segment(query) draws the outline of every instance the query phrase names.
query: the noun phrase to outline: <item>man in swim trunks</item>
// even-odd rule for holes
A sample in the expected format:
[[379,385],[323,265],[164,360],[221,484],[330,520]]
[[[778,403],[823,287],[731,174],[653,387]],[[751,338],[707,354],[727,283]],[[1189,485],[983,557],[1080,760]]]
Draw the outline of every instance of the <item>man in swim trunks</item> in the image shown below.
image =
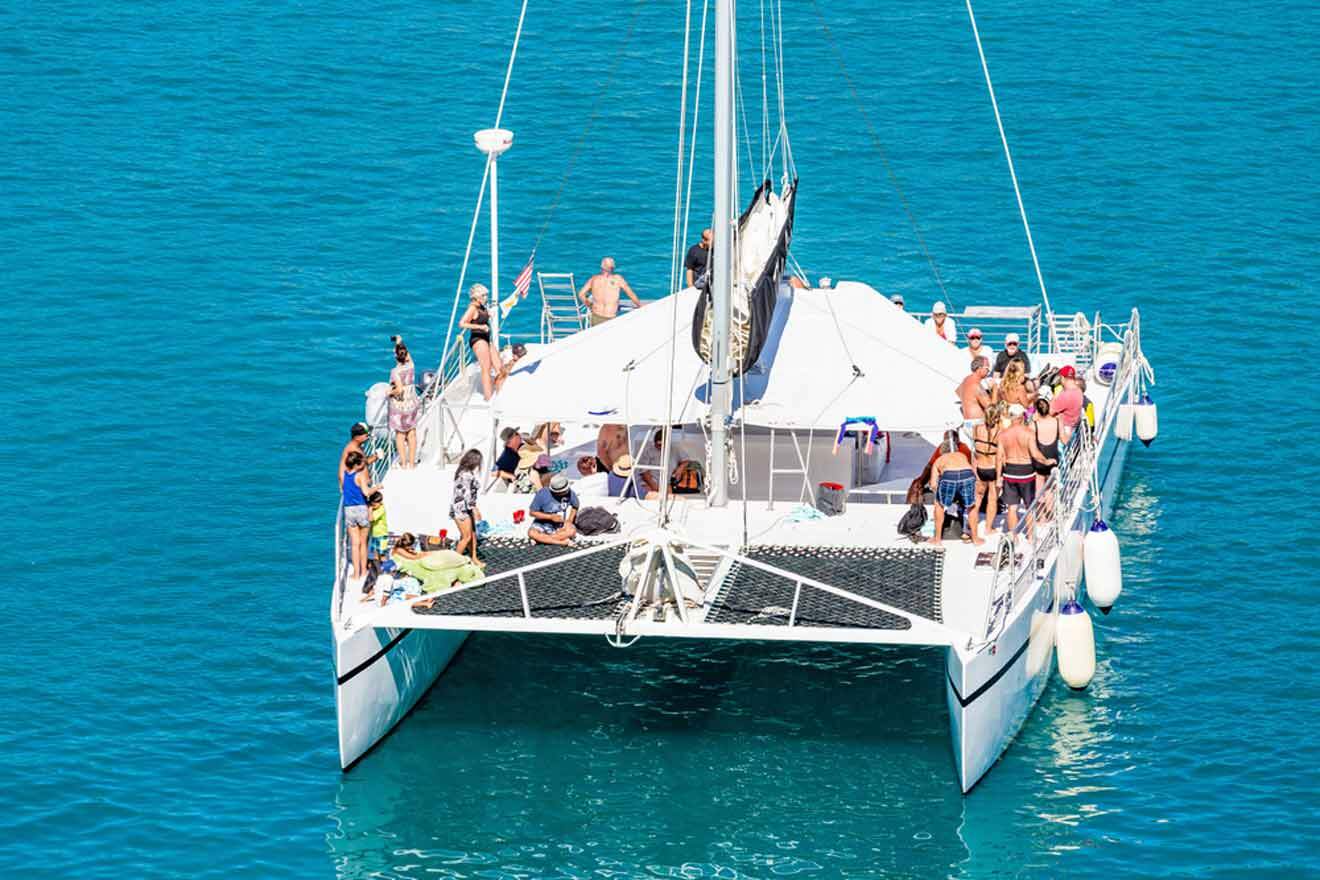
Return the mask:
[[[999,454],[1002,470],[1002,488],[1001,497],[1006,516],[1006,528],[1010,534],[1016,529],[1018,518],[1018,506],[1023,507],[1029,514],[1036,497],[1035,472],[1032,451],[1035,439],[1023,420],[1025,410],[1019,403],[1008,406],[1008,417],[1002,422],[998,437]],[[1028,518],[1027,528],[1030,536],[1032,524]]]
[[595,473],[603,473],[608,472],[612,469],[615,462],[623,455],[629,453],[629,441],[626,427],[621,424],[609,423],[601,426],[598,435],[597,444]]
[[935,534],[930,543],[937,546],[941,543],[946,508],[958,502],[968,514],[972,543],[982,545],[985,541],[977,535],[979,513],[975,505],[976,495],[976,482],[971,462],[966,454],[960,450],[956,431],[948,431],[941,447],[942,454],[937,458],[932,469],[929,486],[935,495]]
[[631,299],[635,307],[640,308],[641,302],[622,275],[615,273],[615,263],[612,257],[606,257],[601,260],[601,272],[591,277],[578,294],[580,300],[590,309],[589,323],[593,327],[617,317],[621,290]]
[[958,386],[957,393],[961,403],[963,417],[968,428],[983,421],[986,407],[990,404],[990,395],[982,385],[989,374],[989,361],[983,357],[977,357],[971,361],[971,372]]

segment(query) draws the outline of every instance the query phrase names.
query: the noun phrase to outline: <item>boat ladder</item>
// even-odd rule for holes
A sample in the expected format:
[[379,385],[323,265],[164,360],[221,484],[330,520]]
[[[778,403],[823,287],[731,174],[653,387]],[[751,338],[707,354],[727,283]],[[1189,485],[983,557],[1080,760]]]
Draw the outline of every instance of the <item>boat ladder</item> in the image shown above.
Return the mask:
[[578,296],[573,273],[537,273],[537,280],[542,300],[541,336],[543,342],[549,343],[584,329],[584,315]]

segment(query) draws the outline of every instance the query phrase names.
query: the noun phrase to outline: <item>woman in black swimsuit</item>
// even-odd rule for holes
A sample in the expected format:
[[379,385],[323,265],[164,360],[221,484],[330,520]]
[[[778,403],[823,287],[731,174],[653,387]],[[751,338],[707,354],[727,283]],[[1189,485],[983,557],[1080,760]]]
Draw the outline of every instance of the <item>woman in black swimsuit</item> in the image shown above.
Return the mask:
[[998,508],[999,452],[998,436],[1004,405],[996,402],[985,409],[984,422],[975,426],[973,432],[974,457],[973,462],[977,480],[975,506],[979,511],[984,497],[986,506],[986,535],[994,533],[994,523]]
[[1061,424],[1056,416],[1051,415],[1049,401],[1039,398],[1035,401],[1036,417],[1033,424],[1035,447],[1033,451],[1033,466],[1037,475],[1036,486],[1038,495],[1052,471],[1057,467],[1060,453],[1059,445]]
[[468,341],[479,368],[484,399],[490,400],[493,392],[493,375],[498,373],[499,365],[490,344],[489,312],[487,306],[489,292],[485,285],[478,283],[472,285],[469,292],[470,302],[459,323],[459,327],[469,332]]

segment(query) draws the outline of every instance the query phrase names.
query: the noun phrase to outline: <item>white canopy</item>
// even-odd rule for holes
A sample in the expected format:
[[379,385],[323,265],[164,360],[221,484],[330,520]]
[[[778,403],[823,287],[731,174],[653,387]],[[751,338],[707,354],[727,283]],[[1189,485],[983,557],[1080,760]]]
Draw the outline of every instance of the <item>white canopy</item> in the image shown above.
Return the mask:
[[[749,402],[742,413],[747,424],[766,427],[836,429],[846,418],[873,417],[881,430],[936,433],[961,421],[954,388],[968,374],[968,357],[863,283],[843,282],[831,289],[796,291],[783,295],[759,365],[744,378],[735,380],[735,401],[745,395]],[[706,366],[693,351],[690,333],[697,292],[691,288],[551,345],[512,373],[495,401],[502,421],[618,422],[638,425],[691,422],[705,415]],[[667,410],[671,354],[674,360],[672,409]]]

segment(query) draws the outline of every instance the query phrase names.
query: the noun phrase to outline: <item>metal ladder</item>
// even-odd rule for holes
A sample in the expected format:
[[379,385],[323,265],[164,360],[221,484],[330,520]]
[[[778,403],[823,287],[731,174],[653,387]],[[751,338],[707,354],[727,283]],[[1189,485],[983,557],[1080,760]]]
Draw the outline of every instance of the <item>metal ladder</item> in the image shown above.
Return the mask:
[[772,511],[774,501],[775,475],[796,475],[802,477],[802,486],[799,497],[799,503],[814,503],[811,491],[811,487],[807,464],[798,441],[796,431],[788,431],[792,440],[800,467],[775,468],[776,429],[770,428],[768,453],[769,469],[767,509]]
[[577,292],[573,273],[538,273],[537,280],[542,300],[541,333],[542,342],[548,343],[582,330],[585,326],[583,312]]

